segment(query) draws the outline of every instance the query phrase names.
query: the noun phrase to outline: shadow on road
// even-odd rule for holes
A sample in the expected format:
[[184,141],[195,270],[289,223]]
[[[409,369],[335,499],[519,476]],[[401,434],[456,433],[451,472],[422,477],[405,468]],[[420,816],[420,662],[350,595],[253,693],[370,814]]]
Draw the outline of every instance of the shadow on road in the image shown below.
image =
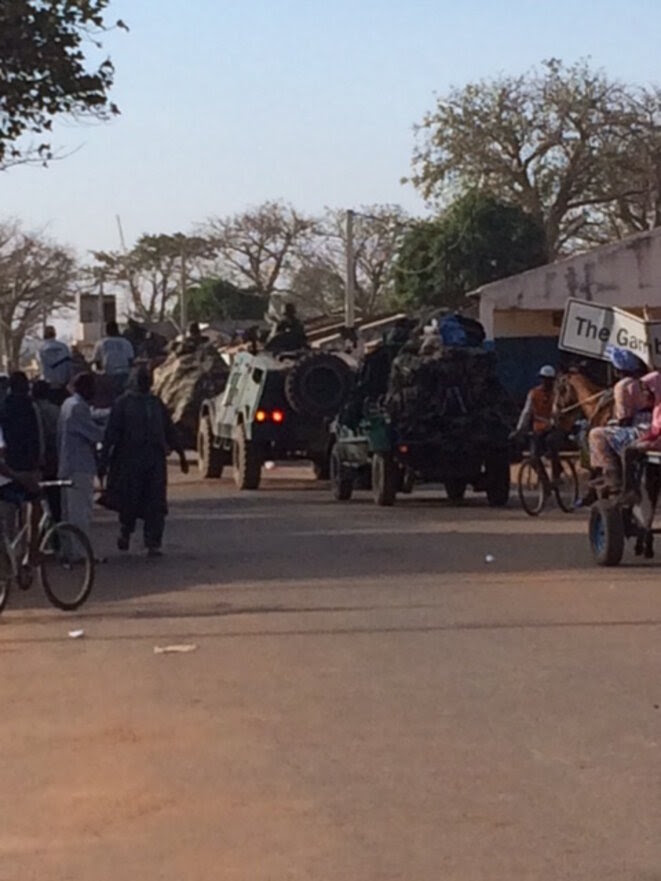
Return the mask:
[[[470,499],[461,507],[453,507],[445,500],[426,496],[405,498],[392,509],[377,508],[366,494],[346,506],[332,501],[328,492],[320,492],[317,484],[306,483],[317,492],[263,492],[177,498],[171,506],[166,538],[166,557],[148,561],[140,551],[139,536],[133,554],[121,555],[115,548],[116,526],[114,517],[105,513],[95,525],[94,540],[99,552],[109,557],[109,564],[99,567],[91,608],[203,587],[208,592],[230,585],[233,590],[288,583],[312,590],[323,580],[323,590],[344,590],[353,580],[399,578],[403,590],[419,576],[462,574],[493,574],[593,569],[583,518],[552,515],[532,520],[515,507],[502,510],[490,509],[481,498]],[[24,595],[12,593],[10,609],[31,609],[46,604],[39,590]],[[251,609],[223,610],[222,603],[209,614],[248,614]],[[205,617],[200,607],[190,610],[190,616]],[[176,615],[184,618],[188,611],[179,604]]]

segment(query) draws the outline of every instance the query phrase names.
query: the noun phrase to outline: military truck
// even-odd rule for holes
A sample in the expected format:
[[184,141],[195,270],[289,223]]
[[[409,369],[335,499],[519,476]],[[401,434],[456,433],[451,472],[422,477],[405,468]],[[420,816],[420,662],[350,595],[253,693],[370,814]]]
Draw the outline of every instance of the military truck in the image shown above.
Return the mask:
[[234,360],[225,390],[220,394],[204,401],[201,408],[198,435],[198,458],[200,473],[205,478],[220,478],[225,467],[231,465],[236,486],[243,491],[259,488],[264,462],[297,459],[311,459],[318,479],[328,478],[331,439],[329,428],[330,422],[344,404],[351,390],[354,374],[350,359],[342,355],[308,350],[295,353],[240,352]]
[[[418,483],[443,483],[448,497],[453,502],[461,501],[468,487],[486,493],[490,505],[501,506],[507,503],[510,490],[509,436],[515,415],[511,403],[496,375],[495,354],[475,345],[444,345],[440,337],[423,341],[413,340],[403,346],[391,362],[389,371],[372,371],[378,380],[365,383],[360,376],[353,400],[349,402],[334,426],[335,443],[331,455],[331,481],[334,497],[340,501],[349,499],[357,485],[371,486],[377,505],[393,505],[398,492],[409,492]],[[368,387],[369,393],[361,397],[361,389]]]

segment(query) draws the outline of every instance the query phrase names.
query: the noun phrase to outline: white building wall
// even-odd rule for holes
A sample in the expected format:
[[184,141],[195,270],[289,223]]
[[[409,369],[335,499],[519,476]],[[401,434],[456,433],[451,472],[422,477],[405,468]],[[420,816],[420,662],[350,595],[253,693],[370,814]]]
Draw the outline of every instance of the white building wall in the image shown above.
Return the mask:
[[516,336],[511,330],[519,321],[515,318],[505,318],[519,312],[541,311],[553,316],[553,312],[563,311],[567,297],[575,297],[637,311],[649,306],[653,317],[661,317],[661,229],[656,229],[603,247],[484,286],[468,295],[480,298],[479,317],[485,328],[489,341],[499,336]]

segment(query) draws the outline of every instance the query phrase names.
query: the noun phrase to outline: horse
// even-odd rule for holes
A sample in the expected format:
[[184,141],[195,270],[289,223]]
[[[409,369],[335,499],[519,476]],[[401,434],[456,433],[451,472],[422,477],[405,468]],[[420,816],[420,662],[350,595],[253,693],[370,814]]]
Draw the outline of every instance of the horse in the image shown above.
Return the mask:
[[576,369],[572,369],[566,373],[559,375],[556,381],[553,405],[553,413],[559,427],[565,430],[569,430],[581,412],[588,422],[589,429],[606,425],[613,415],[614,402],[612,389],[604,388],[600,386]]

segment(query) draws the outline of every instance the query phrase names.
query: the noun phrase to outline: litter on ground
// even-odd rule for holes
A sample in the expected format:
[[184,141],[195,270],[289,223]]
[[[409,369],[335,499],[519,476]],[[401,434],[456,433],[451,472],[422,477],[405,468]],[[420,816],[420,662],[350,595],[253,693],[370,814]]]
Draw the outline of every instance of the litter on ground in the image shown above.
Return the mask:
[[160,646],[154,646],[154,654],[179,653],[188,653],[197,650],[197,644],[174,644],[176,645]]

